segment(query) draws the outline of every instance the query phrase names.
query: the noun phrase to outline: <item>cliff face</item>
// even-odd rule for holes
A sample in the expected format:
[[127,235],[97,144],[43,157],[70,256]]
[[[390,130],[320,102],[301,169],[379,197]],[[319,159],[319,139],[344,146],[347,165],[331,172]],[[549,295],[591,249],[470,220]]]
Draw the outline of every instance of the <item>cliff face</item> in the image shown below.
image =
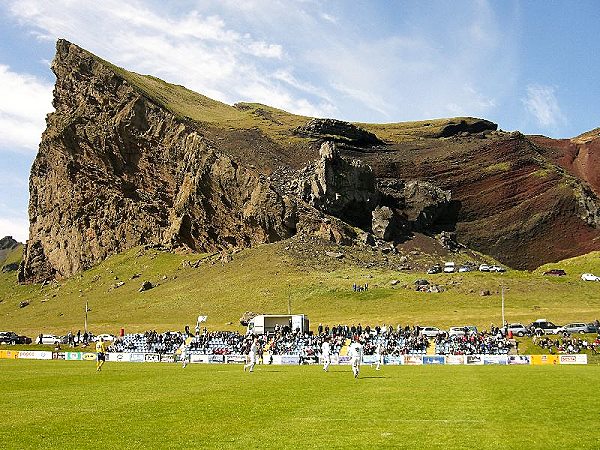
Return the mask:
[[294,223],[288,219],[294,215],[294,205],[278,194],[261,177],[238,165],[227,156],[218,154],[205,140],[194,125],[161,107],[142,95],[109,66],[83,50],[65,41],[59,41],[52,69],[56,76],[54,99],[55,112],[50,115],[30,177],[30,238],[27,243],[20,275],[20,281],[39,281],[50,278],[68,276],[126,248],[147,243],[182,244],[199,251],[269,242],[290,236],[294,231]]
[[344,244],[377,243],[371,234],[389,243],[409,237],[413,231],[432,235],[441,231],[456,232],[459,241],[514,267],[526,268],[600,249],[600,203],[598,199],[597,132],[565,143],[498,131],[495,124],[481,119],[461,118],[384,125],[352,124],[330,119],[314,119],[255,104],[226,105],[158,79],[125,71],[62,39],[51,67],[57,77],[54,93],[55,112],[50,115],[30,177],[30,232],[19,273],[22,283],[70,276],[112,255],[137,245],[152,244],[201,251],[219,251],[277,241],[301,232]]

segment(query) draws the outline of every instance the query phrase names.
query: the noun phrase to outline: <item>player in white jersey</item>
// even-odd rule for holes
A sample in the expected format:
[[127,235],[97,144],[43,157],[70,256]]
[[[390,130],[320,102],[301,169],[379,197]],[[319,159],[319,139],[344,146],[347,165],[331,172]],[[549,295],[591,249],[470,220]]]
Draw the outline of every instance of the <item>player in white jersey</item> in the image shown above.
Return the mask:
[[323,366],[323,370],[327,372],[331,361],[331,357],[330,355],[331,349],[329,341],[329,338],[325,338],[324,342],[322,344],[321,351],[321,355]]
[[253,372],[254,366],[255,366],[258,353],[259,349],[258,338],[254,338],[254,339],[250,347],[250,349],[248,355],[248,360],[247,364],[244,365],[244,370],[245,372],[247,368],[249,368],[249,372]]
[[189,356],[185,344],[183,344],[180,356],[180,359],[182,363],[182,368],[184,368],[186,367],[189,360]]
[[349,355],[351,359],[352,370],[355,378],[357,378],[359,374],[363,353],[363,346],[360,342],[358,337],[356,337],[354,342],[350,345],[349,350]]
[[384,346],[383,344],[380,340],[376,347],[376,351],[375,353],[377,361],[376,366],[376,370],[380,370],[380,367],[382,363],[383,365],[384,353]]

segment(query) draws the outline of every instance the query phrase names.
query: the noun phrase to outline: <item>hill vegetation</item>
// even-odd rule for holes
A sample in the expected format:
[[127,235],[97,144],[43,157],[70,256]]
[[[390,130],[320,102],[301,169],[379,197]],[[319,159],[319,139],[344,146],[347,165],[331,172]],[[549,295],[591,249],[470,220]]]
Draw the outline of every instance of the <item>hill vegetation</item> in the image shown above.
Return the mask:
[[[505,312],[507,321],[527,323],[544,317],[559,323],[570,321],[591,321],[600,317],[600,283],[582,281],[579,276],[584,272],[600,273],[600,251],[547,266],[533,272],[510,270],[505,273],[483,273],[479,272],[427,275],[423,273],[408,273],[394,269],[394,264],[380,264],[388,255],[376,255],[372,261],[365,255],[348,253],[340,259],[330,257],[324,252],[337,249],[344,251],[343,247],[314,247],[312,258],[294,253],[294,239],[242,251],[224,258],[219,254],[179,254],[152,249],[136,248],[110,258],[95,267],[69,279],[45,285],[17,285],[14,273],[0,273],[0,329],[11,329],[31,335],[46,332],[62,333],[83,328],[85,304],[89,305],[89,328],[95,332],[117,332],[122,326],[129,332],[149,330],[181,330],[186,325],[192,325],[199,314],[208,315],[207,328],[212,329],[241,329],[238,319],[246,311],[261,313],[307,313],[314,327],[319,323],[333,325],[339,323],[432,325],[442,327],[469,324],[488,329],[491,323],[501,324],[501,289],[505,291]],[[444,293],[415,292],[414,283],[419,277],[444,287]],[[548,267],[563,267],[568,273],[563,277],[548,277],[541,274]],[[450,257],[458,263],[473,259],[472,255],[460,254]],[[149,281],[156,287],[144,292],[137,292],[144,281]],[[368,285],[367,292],[353,292],[352,284]],[[424,265],[442,261],[425,255]],[[25,307],[19,307],[23,301],[30,303]]]

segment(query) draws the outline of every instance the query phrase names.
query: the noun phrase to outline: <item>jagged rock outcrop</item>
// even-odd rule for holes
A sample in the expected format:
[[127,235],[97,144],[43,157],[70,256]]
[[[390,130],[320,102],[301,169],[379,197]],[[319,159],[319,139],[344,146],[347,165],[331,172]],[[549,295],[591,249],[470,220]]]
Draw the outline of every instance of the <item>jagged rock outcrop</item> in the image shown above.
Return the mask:
[[0,239],[0,250],[11,250],[17,247],[20,244],[11,236],[6,236]]
[[301,170],[298,175],[298,195],[309,204],[317,209],[339,218],[351,224],[361,227],[369,227],[370,214],[377,202],[376,181],[372,170],[357,160],[348,160],[341,158],[335,144],[331,142],[326,142],[321,145],[320,152],[320,159]]
[[460,133],[470,134],[487,132],[496,131],[498,128],[497,124],[486,120],[478,120],[470,122],[463,120],[455,123],[450,123],[442,128],[438,136],[439,137],[447,137],[454,136]]
[[48,116],[46,129],[30,177],[30,237],[25,248],[19,280],[36,282],[55,277],[64,277],[89,267],[110,255],[136,245],[151,243],[185,245],[195,250],[212,250],[234,246],[239,247],[278,240],[290,236],[295,230],[295,204],[274,191],[268,182],[212,148],[196,126],[158,105],[125,80],[114,68],[69,42],[62,40],[57,43],[57,53],[52,65],[56,78],[53,103],[56,111]]
[[311,119],[306,124],[296,128],[295,133],[302,136],[348,144],[361,147],[370,146],[383,145],[384,143],[375,134],[365,130],[351,123],[333,119]]

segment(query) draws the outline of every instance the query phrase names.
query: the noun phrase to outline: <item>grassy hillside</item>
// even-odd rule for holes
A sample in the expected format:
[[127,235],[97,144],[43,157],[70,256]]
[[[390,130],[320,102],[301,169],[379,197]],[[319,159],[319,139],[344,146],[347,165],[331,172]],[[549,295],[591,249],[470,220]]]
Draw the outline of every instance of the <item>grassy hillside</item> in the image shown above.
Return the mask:
[[[582,272],[600,273],[599,252],[552,265],[567,270],[567,277],[544,277],[538,272],[509,271],[503,274],[471,273],[429,275],[361,267],[349,258],[338,260],[316,253],[311,261],[299,261],[286,247],[290,244],[286,241],[236,253],[230,262],[222,262],[219,255],[181,255],[150,250],[134,249],[108,259],[96,267],[70,279],[46,286],[15,284],[15,273],[0,274],[0,329],[10,329],[31,335],[47,332],[63,333],[83,328],[85,302],[89,303],[89,328],[96,332],[117,332],[121,326],[128,331],[182,329],[186,324],[192,325],[199,314],[208,315],[207,326],[211,329],[239,329],[238,319],[246,310],[261,313],[287,313],[289,304],[293,313],[306,313],[315,327],[318,323],[407,324],[435,325],[443,327],[470,323],[484,328],[501,322],[501,286],[505,286],[506,320],[527,322],[544,317],[559,323],[575,320],[590,321],[600,317],[600,283],[584,282],[579,279]],[[415,292],[413,283],[419,277],[444,286],[447,291],[437,294]],[[353,293],[352,283],[369,284],[368,292]],[[142,293],[137,291],[146,279],[157,287]],[[28,306],[19,308],[21,301],[30,301]],[[481,296],[483,290],[489,290],[491,295]],[[115,287],[121,281],[124,285]]]

